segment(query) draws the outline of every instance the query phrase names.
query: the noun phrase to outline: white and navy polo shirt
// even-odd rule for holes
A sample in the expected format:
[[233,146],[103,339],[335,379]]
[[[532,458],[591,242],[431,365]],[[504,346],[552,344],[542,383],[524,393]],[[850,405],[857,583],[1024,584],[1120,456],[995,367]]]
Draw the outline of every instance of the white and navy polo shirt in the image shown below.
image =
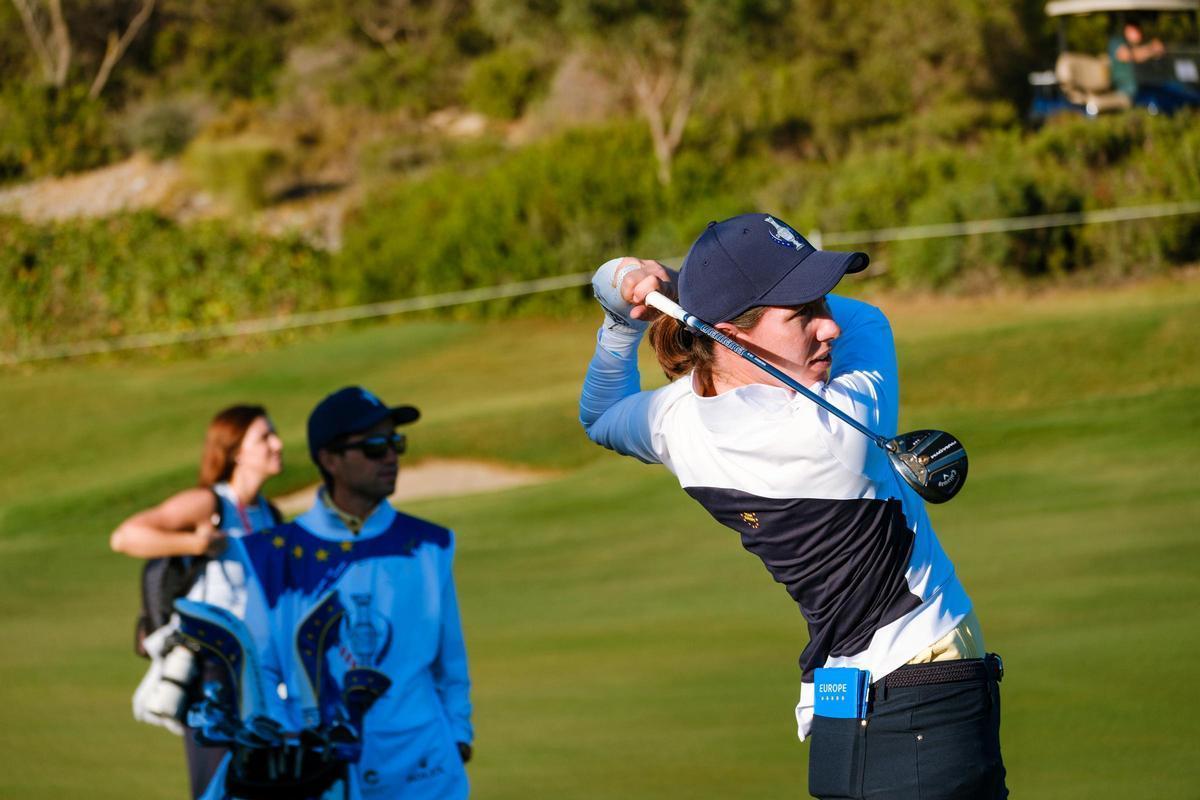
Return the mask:
[[[813,671],[819,667],[853,666],[870,671],[873,681],[885,676],[951,630],[971,611],[971,604],[931,526],[922,499],[894,474],[884,454],[860,433],[791,389],[752,383],[708,398],[695,391],[691,374],[655,391],[641,391],[635,352],[642,333],[611,323],[602,326],[580,399],[581,421],[594,442],[649,463],[662,463],[676,475],[682,487],[720,523],[738,532],[744,548],[757,556],[798,605],[808,624],[809,642],[801,654],[802,686],[796,713],[800,738],[807,736],[813,715]],[[894,343],[887,319],[879,309],[862,302],[829,295],[829,307],[843,334],[833,343],[830,380],[808,387],[886,438],[896,435],[899,391]]]

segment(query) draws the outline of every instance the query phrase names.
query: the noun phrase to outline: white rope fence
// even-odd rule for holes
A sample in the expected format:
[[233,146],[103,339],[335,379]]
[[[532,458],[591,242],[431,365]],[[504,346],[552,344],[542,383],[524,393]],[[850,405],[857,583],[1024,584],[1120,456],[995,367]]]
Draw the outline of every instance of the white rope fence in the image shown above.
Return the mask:
[[1009,232],[1081,225],[1141,220],[1200,213],[1200,201],[1195,201],[1090,211],[1074,212],[940,224],[821,234],[816,231],[810,241],[818,248],[850,244],[864,244]]
[[588,272],[445,293],[348,307],[221,324],[185,331],[167,331],[31,348],[21,353],[0,355],[0,364],[15,364],[210,340],[309,327],[356,320],[383,317],[408,312],[440,308],[581,286],[590,282],[592,272]]
[[[0,365],[11,365],[243,336],[373,318],[579,287],[590,283],[591,271],[547,278],[348,307],[222,324],[183,331],[167,331],[29,348],[15,353],[0,353]],[[1161,218],[1200,213],[1200,201],[1186,202],[940,224],[830,233],[812,232],[808,240],[817,247],[837,246],[964,236]]]

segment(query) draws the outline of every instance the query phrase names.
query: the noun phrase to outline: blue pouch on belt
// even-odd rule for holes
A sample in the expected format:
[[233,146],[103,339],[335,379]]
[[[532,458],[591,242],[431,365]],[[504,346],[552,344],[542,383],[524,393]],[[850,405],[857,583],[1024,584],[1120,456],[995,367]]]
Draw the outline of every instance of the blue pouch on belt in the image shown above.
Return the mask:
[[819,668],[815,670],[814,683],[815,694],[814,713],[827,718],[862,719],[866,717],[869,699],[870,685],[870,672],[855,668],[843,667],[841,668]]

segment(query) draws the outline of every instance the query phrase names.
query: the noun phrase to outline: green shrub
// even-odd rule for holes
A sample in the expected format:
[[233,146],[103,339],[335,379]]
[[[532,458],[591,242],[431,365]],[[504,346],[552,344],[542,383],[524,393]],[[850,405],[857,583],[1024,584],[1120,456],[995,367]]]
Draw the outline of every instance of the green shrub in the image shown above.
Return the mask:
[[[645,226],[661,219],[667,212],[666,198],[657,183],[648,140],[640,126],[627,126],[577,131],[472,167],[450,166],[376,194],[346,226],[344,248],[338,259],[345,274],[356,278],[359,300],[377,300],[482,286],[588,270],[613,254],[636,245]],[[518,307],[548,310],[551,302],[537,296],[489,304],[487,313],[504,314]]]
[[[951,223],[1131,206],[1152,202],[1193,200],[1200,197],[1200,138],[1193,114],[1161,119],[1133,112],[1094,120],[1066,118],[1029,135],[1013,131],[993,133],[970,145],[892,146],[854,153],[833,165],[797,164],[762,194],[801,229],[830,232]],[[887,280],[905,288],[979,289],[1010,282],[1088,272],[1099,278],[1149,274],[1194,261],[1200,249],[1200,214],[1141,221],[1054,227],[1044,229],[923,239],[869,246],[878,269],[887,269]]]
[[285,60],[288,42],[287,35],[294,13],[290,3],[273,0],[254,2],[181,3],[173,12],[157,17],[152,37],[148,41],[147,67],[157,80],[170,87],[197,90],[215,98],[266,98],[274,95],[276,78]]
[[[1091,190],[1098,206],[1140,205],[1160,201],[1196,201],[1200,196],[1200,115],[1189,113],[1166,118],[1135,114],[1129,117],[1139,136],[1119,163],[1097,175]],[[1195,263],[1200,250],[1200,214],[1188,214],[1157,219],[1084,228],[1080,234],[1086,260],[1102,276],[1144,275],[1163,271],[1176,264]]]
[[[5,348],[157,330],[173,330],[281,312],[416,296],[587,271],[621,252],[668,259],[682,254],[707,221],[755,209],[776,212],[804,231],[838,232],[1089,210],[1200,198],[1200,128],[1194,115],[1160,118],[1131,114],[1094,121],[1068,120],[1029,135],[1006,130],[968,145],[923,141],[854,151],[838,163],[787,159],[769,153],[713,156],[721,137],[691,139],[675,161],[675,180],[668,189],[659,185],[645,127],[635,121],[573,131],[515,150],[501,150],[493,143],[437,150],[417,173],[378,189],[345,224],[343,250],[332,257],[294,241],[274,241],[232,232],[216,221],[183,228],[148,214],[45,227],[0,220],[0,342]],[[862,245],[890,285],[923,290],[976,290],[1020,282],[1150,274],[1195,261],[1200,249],[1200,214],[1159,219]],[[283,155],[268,143],[245,135],[225,141],[197,140],[188,151],[188,163],[206,166],[214,186],[236,188],[261,200]],[[592,307],[585,288],[457,308],[454,315],[558,314]]]
[[22,347],[157,331],[171,331],[287,312],[326,308],[333,304],[328,256],[296,240],[275,240],[231,232],[222,223],[206,222],[184,228],[162,218],[145,213],[98,221],[39,226],[0,217],[0,346],[7,352]]
[[287,160],[281,148],[270,140],[252,135],[245,135],[230,139],[219,140],[203,139],[195,141],[188,149],[184,159],[190,173],[199,184],[228,201],[236,210],[245,211],[263,207],[279,188],[278,184]]
[[[840,162],[790,161],[767,155],[714,158],[705,146],[724,147],[720,138],[692,143],[677,155],[674,183],[667,190],[654,184],[649,142],[641,126],[633,123],[576,132],[478,163],[447,166],[374,195],[346,227],[345,250],[338,258],[361,300],[412,296],[585,270],[618,251],[660,257],[679,256],[708,221],[759,208],[780,214],[804,231],[838,232],[1022,217],[1200,197],[1200,130],[1193,117],[1150,118],[1134,114],[1081,124],[1071,122],[1028,135],[1015,130],[997,132],[967,146],[939,140],[856,151]],[[921,290],[985,290],[1000,285],[1086,274],[1102,277],[1147,274],[1194,261],[1200,249],[1200,214],[1138,222],[1079,225],[865,244],[886,284]],[[551,304],[536,297],[490,304],[486,313],[503,314],[519,309],[546,310]]]
[[393,56],[381,50],[368,51],[360,57],[342,80],[332,80],[329,90],[331,101],[344,105],[358,105],[374,111],[389,111],[403,108],[418,116],[458,103],[460,96],[461,65],[441,50],[428,51],[414,47],[398,49]]
[[197,133],[197,119],[191,104],[178,99],[168,98],[162,100],[147,102],[133,109],[126,117],[122,126],[122,136],[129,149],[145,152],[155,159],[160,160],[180,154]]
[[86,87],[70,86],[62,89],[29,83],[12,83],[0,90],[0,179],[29,179],[87,169],[107,163],[120,154],[101,104],[88,98]]
[[520,116],[537,89],[542,75],[533,52],[527,47],[513,46],[496,50],[473,61],[468,70],[463,92],[466,101],[474,109],[486,115],[501,119],[514,119]]

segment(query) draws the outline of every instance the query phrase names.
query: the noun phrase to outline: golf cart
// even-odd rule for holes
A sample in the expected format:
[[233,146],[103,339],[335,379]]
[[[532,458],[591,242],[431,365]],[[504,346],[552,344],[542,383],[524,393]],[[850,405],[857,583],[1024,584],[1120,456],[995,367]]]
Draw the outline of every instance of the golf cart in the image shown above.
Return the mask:
[[[1151,113],[1171,114],[1181,109],[1200,107],[1200,0],[1057,0],[1046,3],[1046,14],[1058,21],[1058,54],[1054,69],[1031,73],[1029,79],[1034,94],[1029,116],[1032,122],[1039,123],[1058,113],[1075,113],[1090,116],[1144,107]],[[1127,21],[1138,21],[1149,17],[1170,34],[1161,56],[1131,64],[1137,87],[1133,95],[1117,90],[1112,81],[1111,58],[1099,38],[1105,34],[1120,35]]]

